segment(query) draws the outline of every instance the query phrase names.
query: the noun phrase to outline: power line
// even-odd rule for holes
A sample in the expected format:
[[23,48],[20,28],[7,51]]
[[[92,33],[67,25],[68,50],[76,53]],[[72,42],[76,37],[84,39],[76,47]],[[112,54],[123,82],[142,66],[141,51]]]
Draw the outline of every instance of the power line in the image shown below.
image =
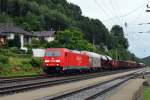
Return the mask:
[[131,24],[136,21],[140,19],[144,12],[144,5],[142,10],[141,8],[141,10],[137,16],[138,17],[133,18],[135,19],[131,21],[128,23],[132,23]]
[[[111,0],[108,0],[114,12],[113,14],[115,14],[115,17],[118,17],[118,13],[117,15],[116,10]],[[119,17],[118,19],[119,23],[123,24],[122,23],[120,19]]]
[[105,15],[109,15],[105,10],[105,8],[104,10],[100,3],[96,0],[94,0],[96,5],[99,7],[100,7],[100,8],[103,12]]
[[[108,1],[110,0],[104,0],[107,1],[107,2],[109,6],[105,8],[107,8],[109,9],[109,13],[110,11],[112,16],[113,15],[115,14],[115,17],[118,16],[116,12],[117,12],[115,8],[112,3],[113,2]],[[117,20],[112,20],[115,21],[117,23],[119,23],[119,26],[121,22],[120,19],[115,19]],[[110,8],[108,8],[108,7],[109,7]]]
[[[129,12],[123,15],[117,17],[113,17],[102,21],[104,22],[109,21],[115,19],[119,17],[124,17],[128,16],[133,13],[135,12],[144,6],[145,6],[145,3],[143,4]],[[150,2],[150,1],[149,0],[149,2]]]
[[[94,0],[95,4],[100,8],[105,15],[105,16],[109,16],[109,15],[101,5],[97,0]],[[111,19],[112,23],[113,25],[113,21]]]

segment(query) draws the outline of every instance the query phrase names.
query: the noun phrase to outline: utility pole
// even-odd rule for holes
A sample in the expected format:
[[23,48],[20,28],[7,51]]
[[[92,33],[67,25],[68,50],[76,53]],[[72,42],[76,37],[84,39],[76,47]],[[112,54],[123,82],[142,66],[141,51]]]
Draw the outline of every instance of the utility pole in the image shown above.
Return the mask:
[[[95,48],[95,35],[93,35],[93,48],[94,46]],[[94,47],[93,49],[93,53],[94,51]]]
[[116,60],[118,60],[118,52],[116,47]]
[[93,48],[95,45],[95,36],[93,34]]

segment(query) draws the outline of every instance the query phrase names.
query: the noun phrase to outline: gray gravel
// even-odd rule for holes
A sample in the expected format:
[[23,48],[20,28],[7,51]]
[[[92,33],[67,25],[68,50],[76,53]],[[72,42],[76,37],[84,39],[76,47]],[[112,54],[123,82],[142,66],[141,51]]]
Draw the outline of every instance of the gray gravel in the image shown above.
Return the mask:
[[[115,80],[102,85],[96,86],[92,88],[81,91],[78,92],[63,98],[57,99],[58,100],[84,100],[96,94],[101,93],[105,90],[109,88],[114,86],[115,85],[120,83],[128,79],[128,77],[124,78],[117,79]],[[104,97],[98,96],[100,97],[96,100],[104,100]]]

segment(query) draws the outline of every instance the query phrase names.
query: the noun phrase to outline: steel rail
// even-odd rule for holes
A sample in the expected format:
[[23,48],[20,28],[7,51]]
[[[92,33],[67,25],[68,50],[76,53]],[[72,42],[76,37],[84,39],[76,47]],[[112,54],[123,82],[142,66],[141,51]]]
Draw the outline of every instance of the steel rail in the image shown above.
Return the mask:
[[138,76],[138,75],[136,72],[128,75],[126,75],[121,77],[115,78],[111,80],[106,81],[95,85],[91,86],[78,90],[68,93],[56,96],[49,96],[42,98],[39,99],[42,100],[71,100],[75,99],[80,100],[93,100],[99,96],[103,95],[104,94],[114,88],[117,87],[130,79]]
[[62,77],[41,79],[40,77],[38,80],[38,78],[35,80],[30,80],[30,79],[25,81],[21,81],[23,80],[16,82],[5,83],[0,84],[0,95],[4,95],[13,93],[17,92],[21,92],[22,91],[34,89],[47,86],[51,86],[65,83],[77,81],[82,80],[93,78],[98,77],[109,75],[118,73],[125,72],[124,70],[120,70],[118,71],[106,72],[93,74],[85,75],[76,76]]

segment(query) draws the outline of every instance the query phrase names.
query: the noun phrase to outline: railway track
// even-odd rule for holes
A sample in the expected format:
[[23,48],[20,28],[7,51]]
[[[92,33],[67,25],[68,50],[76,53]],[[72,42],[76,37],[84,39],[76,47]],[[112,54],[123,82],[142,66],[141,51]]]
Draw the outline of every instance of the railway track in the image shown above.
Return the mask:
[[69,82],[77,81],[87,79],[103,76],[119,73],[128,71],[130,70],[120,70],[116,71],[106,72],[97,73],[81,75],[63,77],[55,77],[47,76],[33,77],[35,78],[31,77],[25,78],[9,79],[1,80],[0,85],[0,94],[1,96],[10,94],[14,93],[28,90],[35,89],[42,87],[51,86],[64,83]]
[[69,93],[56,96],[51,96],[42,98],[39,100],[104,100],[101,98],[103,98],[102,96],[106,93],[110,91],[112,89],[118,86],[132,78],[133,78],[137,77],[139,73],[132,73],[132,74],[121,77],[120,77],[107,81],[91,86],[84,88],[83,88],[79,90],[74,91]]
[[[73,76],[80,76],[77,74],[75,75],[67,75],[69,76],[63,75],[62,76],[56,75],[38,75],[28,76],[14,77],[7,77],[9,78],[5,77],[0,77],[0,84],[6,84],[16,82],[26,81],[30,80],[34,81],[32,80],[45,79],[49,78],[62,77],[66,77],[70,76],[68,77]],[[135,69],[127,69],[125,70],[108,71],[98,72],[96,73],[100,74],[98,73],[104,74],[108,72],[108,73],[111,72],[111,73],[122,72],[134,70]],[[93,73],[89,73],[85,74],[80,74],[84,76],[85,75],[89,74],[90,76],[90,74],[93,75]]]
[[31,80],[35,80],[41,78],[48,78],[52,76],[46,75],[38,75],[36,76],[32,76],[18,77],[4,78],[0,78],[0,84],[4,84],[7,83],[5,84],[9,83],[22,81]]

